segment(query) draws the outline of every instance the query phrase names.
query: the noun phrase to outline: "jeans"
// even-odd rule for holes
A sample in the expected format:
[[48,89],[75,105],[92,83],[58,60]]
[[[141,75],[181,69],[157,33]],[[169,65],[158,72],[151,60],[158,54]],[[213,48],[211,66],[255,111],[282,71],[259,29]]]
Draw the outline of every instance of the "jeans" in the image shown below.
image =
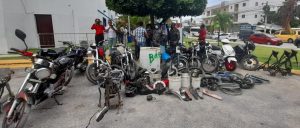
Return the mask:
[[160,49],[161,53],[162,54],[166,52],[165,47],[164,45],[160,45]]
[[144,47],[145,46],[145,42],[137,42],[137,44],[135,46],[135,54],[136,60],[138,60],[140,56],[140,47]]
[[108,40],[110,50],[113,46],[117,45],[116,44],[116,38],[109,38]]

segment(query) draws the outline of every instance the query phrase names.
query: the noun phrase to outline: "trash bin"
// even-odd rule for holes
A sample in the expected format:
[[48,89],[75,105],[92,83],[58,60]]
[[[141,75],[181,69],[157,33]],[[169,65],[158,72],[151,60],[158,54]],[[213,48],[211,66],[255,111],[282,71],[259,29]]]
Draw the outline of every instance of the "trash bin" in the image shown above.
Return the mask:
[[128,42],[129,43],[134,42],[132,40],[132,36],[127,36]]

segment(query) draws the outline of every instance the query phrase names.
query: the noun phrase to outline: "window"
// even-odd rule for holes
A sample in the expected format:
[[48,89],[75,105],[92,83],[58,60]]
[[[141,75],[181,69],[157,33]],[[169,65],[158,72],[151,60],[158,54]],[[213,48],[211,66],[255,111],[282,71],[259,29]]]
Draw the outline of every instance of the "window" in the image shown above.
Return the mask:
[[257,18],[257,14],[255,14],[255,18]]
[[255,6],[258,6],[258,2],[257,3],[256,1]]
[[243,7],[247,6],[246,5],[246,3],[243,3]]
[[231,9],[234,7],[230,6],[230,10]]
[[245,18],[245,15],[243,13],[242,18]]
[[207,16],[210,16],[210,11],[207,11],[206,15],[207,13]]

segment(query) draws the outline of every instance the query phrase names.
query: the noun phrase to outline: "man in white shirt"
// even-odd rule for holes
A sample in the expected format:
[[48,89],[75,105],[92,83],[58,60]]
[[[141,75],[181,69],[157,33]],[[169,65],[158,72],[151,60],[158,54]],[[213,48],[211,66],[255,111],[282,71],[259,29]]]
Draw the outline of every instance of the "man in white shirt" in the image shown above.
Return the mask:
[[116,28],[113,26],[112,21],[113,20],[109,20],[108,24],[110,24],[105,28],[105,32],[106,31],[109,44],[109,48],[111,49],[114,45],[115,47],[116,41]]

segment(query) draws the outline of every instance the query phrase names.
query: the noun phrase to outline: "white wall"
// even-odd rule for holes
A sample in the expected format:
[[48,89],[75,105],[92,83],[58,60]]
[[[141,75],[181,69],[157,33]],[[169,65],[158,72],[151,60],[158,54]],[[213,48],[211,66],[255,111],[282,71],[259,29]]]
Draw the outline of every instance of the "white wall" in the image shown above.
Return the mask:
[[2,37],[4,33],[6,38],[8,47],[25,48],[21,41],[14,36],[14,32],[16,28],[23,30],[27,35],[27,41],[30,48],[35,48],[39,47],[39,38],[38,38],[36,26],[34,14],[48,14],[52,15],[52,21],[53,25],[54,33],[95,33],[90,28],[93,23],[95,18],[99,18],[102,20],[103,16],[96,10],[98,9],[102,11],[106,10],[108,16],[112,15],[115,17],[114,13],[109,13],[105,4],[105,0],[87,0],[89,1],[81,0],[0,0],[0,4],[3,4],[0,9],[0,28],[3,26],[3,18],[4,20],[5,32],[2,33],[3,29],[0,29],[0,40],[6,40]]
[[1,0],[0,1],[0,46],[1,44],[0,49],[0,54],[4,54],[7,53],[7,43],[5,35],[5,30],[4,19],[3,4]]

